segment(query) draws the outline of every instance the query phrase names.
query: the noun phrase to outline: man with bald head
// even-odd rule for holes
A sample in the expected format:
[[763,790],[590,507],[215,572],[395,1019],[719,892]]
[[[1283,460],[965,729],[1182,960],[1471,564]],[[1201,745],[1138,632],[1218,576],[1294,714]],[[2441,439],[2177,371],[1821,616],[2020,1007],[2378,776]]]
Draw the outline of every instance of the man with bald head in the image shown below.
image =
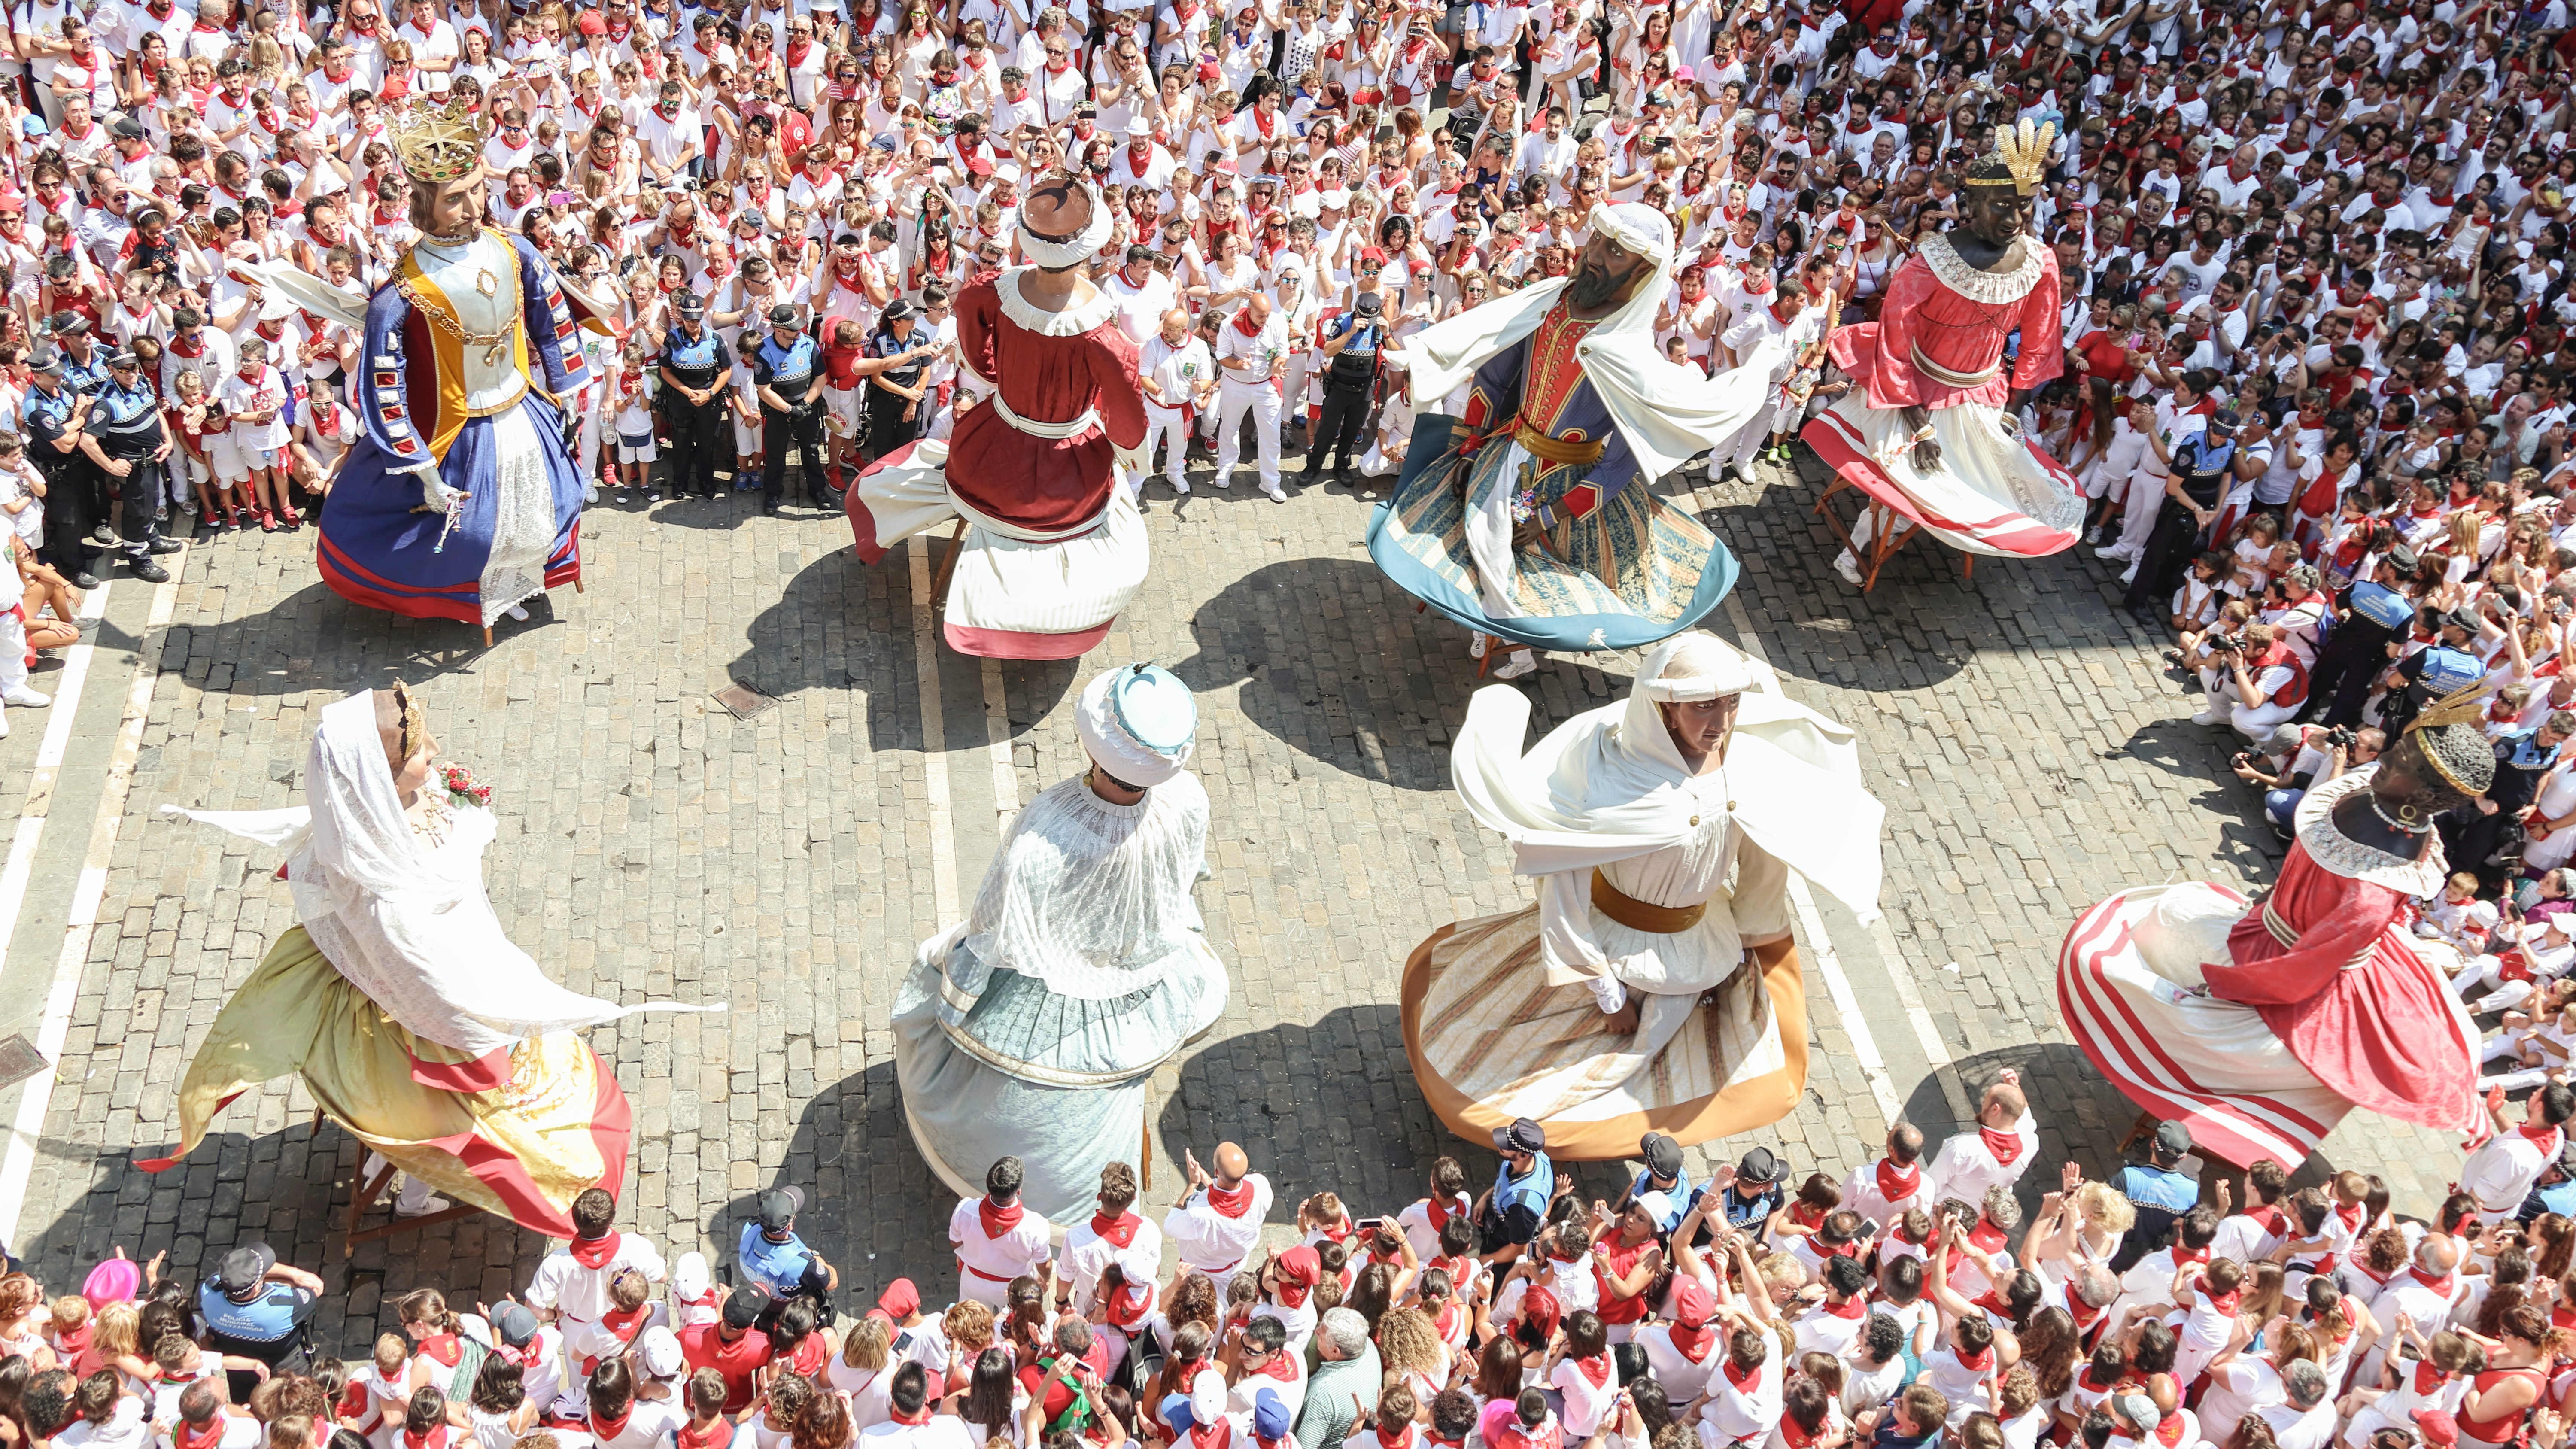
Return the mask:
[[1287,369],[1288,337],[1285,325],[1276,316],[1271,297],[1257,290],[1218,333],[1215,355],[1222,377],[1218,401],[1215,487],[1227,488],[1239,455],[1242,424],[1248,413],[1256,431],[1261,489],[1275,502],[1285,502],[1280,469],[1281,386]]
[[1184,474],[1191,434],[1199,411],[1209,405],[1217,387],[1216,367],[1206,343],[1193,333],[1187,311],[1176,306],[1161,313],[1158,332],[1145,340],[1139,354],[1139,381],[1145,395],[1148,426],[1139,472],[1129,480],[1129,486],[1142,508],[1144,477],[1150,473],[1158,443],[1169,443],[1165,475],[1176,496],[1186,496],[1190,490]]
[[1212,1176],[1191,1153],[1184,1153],[1188,1187],[1177,1205],[1167,1213],[1163,1226],[1183,1265],[1205,1273],[1212,1279],[1221,1302],[1229,1284],[1260,1240],[1261,1228],[1274,1198],[1267,1176],[1251,1171],[1247,1155],[1237,1143],[1221,1142],[1213,1155],[1216,1172]]

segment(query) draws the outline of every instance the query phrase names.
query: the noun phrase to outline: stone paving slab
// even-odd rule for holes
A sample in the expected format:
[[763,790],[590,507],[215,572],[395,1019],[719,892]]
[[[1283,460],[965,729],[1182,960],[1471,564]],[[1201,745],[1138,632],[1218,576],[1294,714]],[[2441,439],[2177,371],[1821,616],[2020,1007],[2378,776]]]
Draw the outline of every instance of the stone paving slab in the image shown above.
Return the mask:
[[[1302,1194],[1330,1186],[1364,1207],[1393,1210],[1444,1152],[1487,1174],[1493,1159],[1441,1130],[1406,1070],[1395,990],[1404,954],[1434,927],[1524,902],[1502,843],[1476,829],[1447,789],[1446,748],[1475,683],[1459,630],[1416,610],[1366,559],[1367,504],[1337,489],[1268,503],[1245,476],[1232,490],[1152,500],[1153,575],[1103,645],[1077,665],[936,660],[942,737],[925,740],[911,560],[861,567],[841,521],[807,508],[764,520],[745,499],[597,508],[586,523],[587,593],[557,592],[484,651],[474,630],[355,610],[315,580],[310,535],[226,537],[192,556],[160,658],[136,780],[15,1248],[56,1288],[115,1247],[194,1274],[234,1243],[257,1239],[348,1286],[325,1306],[323,1342],[360,1349],[401,1291],[424,1283],[487,1299],[521,1284],[549,1243],[502,1221],[475,1217],[339,1252],[357,1148],[285,1082],[235,1104],[187,1164],[156,1178],[128,1164],[171,1143],[174,1084],[215,1010],[294,915],[271,858],[230,837],[153,816],[159,803],[247,809],[289,804],[321,704],[399,676],[423,693],[446,752],[492,783],[502,828],[486,869],[499,917],[545,968],[580,991],[730,1003],[726,1015],[637,1017],[590,1033],[637,1108],[626,1226],[721,1261],[758,1190],[781,1181],[809,1188],[803,1230],[861,1293],[904,1271],[945,1292],[947,1198],[911,1147],[893,1082],[889,1000],[916,941],[939,930],[929,753],[954,787],[957,890],[969,901],[993,841],[992,816],[1081,767],[1069,703],[1080,679],[1114,661],[1161,660],[1199,691],[1205,721],[1195,762],[1212,799],[1211,879],[1198,896],[1235,988],[1218,1028],[1158,1077],[1152,1201],[1178,1195],[1177,1153],[1236,1137],[1277,1183],[1283,1220]],[[2134,1114],[2064,1040],[2050,984],[2057,941],[2082,905],[2131,883],[2202,876],[2243,885],[2268,879],[2280,852],[2223,759],[2141,633],[2109,608],[2090,553],[2012,564],[1910,548],[1865,598],[1833,577],[1813,481],[1770,468],[1757,480],[1689,495],[1744,560],[1743,617],[1800,698],[1860,728],[1871,785],[1888,804],[1886,923],[1966,1090],[2015,1065],[2043,1108],[2045,1150],[2102,1169]],[[1876,1105],[1810,966],[1814,1074],[1797,1112],[1764,1134],[1798,1168],[1849,1165],[1882,1130]],[[2429,1209],[2457,1157],[2450,1144],[2358,1119],[2328,1143],[2327,1160],[2387,1176],[2404,1208]],[[1544,727],[1624,693],[1634,657],[1558,658],[1526,683]],[[1936,1134],[1955,1125],[1940,1082],[1917,1070],[1894,1082],[1910,1116]],[[982,681],[995,677],[1015,801],[996,800]],[[1865,1025],[1895,1064],[1912,1026],[1875,991]],[[778,700],[746,723],[709,699],[732,679]],[[1839,914],[1833,941],[1860,978],[1871,938]],[[18,773],[37,732],[0,744],[0,778]],[[1614,1191],[1617,1169],[1585,1168],[1586,1190]]]

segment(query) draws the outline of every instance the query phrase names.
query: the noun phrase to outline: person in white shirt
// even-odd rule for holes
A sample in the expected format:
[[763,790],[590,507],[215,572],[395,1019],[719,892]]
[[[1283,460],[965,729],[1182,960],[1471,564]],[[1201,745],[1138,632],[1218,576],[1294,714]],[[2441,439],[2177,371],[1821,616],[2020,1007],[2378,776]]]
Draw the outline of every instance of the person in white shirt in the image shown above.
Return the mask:
[[1926,1143],[1922,1131],[1911,1123],[1899,1122],[1887,1132],[1884,1155],[1874,1163],[1855,1168],[1841,1188],[1841,1204],[1884,1226],[1894,1224],[1906,1211],[1919,1207],[1929,1212],[1940,1199],[1936,1184],[1921,1162]]
[[[1140,347],[1138,374],[1145,399],[1148,429],[1142,449],[1143,470],[1150,472],[1158,443],[1166,447],[1165,479],[1179,497],[1189,494],[1185,471],[1194,416],[1210,405],[1217,387],[1216,366],[1205,342],[1191,330],[1188,312],[1175,306],[1163,313],[1160,330]],[[1142,503],[1143,476],[1130,479],[1130,486]]]
[[2324,1449],[2331,1439],[2338,1417],[2330,1393],[2332,1382],[2327,1370],[2312,1360],[2299,1359],[2280,1370],[2285,1399],[2254,1411],[2272,1429],[2276,1449]]
[[928,1372],[917,1362],[907,1362],[895,1370],[888,1392],[888,1401],[893,1417],[859,1431],[857,1442],[859,1449],[982,1449],[962,1418],[949,1414],[932,1414]]
[[1102,1269],[1131,1252],[1144,1252],[1159,1263],[1163,1236],[1158,1226],[1133,1211],[1139,1189],[1135,1167],[1124,1162],[1112,1162],[1102,1167],[1096,1212],[1091,1218],[1067,1227],[1058,1278],[1058,1306],[1089,1316],[1095,1305],[1096,1288]]
[[[2513,1221],[2543,1172],[2559,1161],[2567,1140],[2564,1124],[2576,1113],[2576,1089],[2550,1082],[2527,1098],[2523,1123],[2509,1125],[2492,1095],[2488,1105],[2495,1134],[2470,1155],[2461,1172],[2458,1188],[2476,1199],[2478,1220],[2485,1225]],[[2418,1321],[2431,1321],[2418,1314]]]
[[617,1232],[611,1228],[617,1200],[604,1190],[593,1187],[576,1196],[570,1214],[577,1234],[572,1241],[540,1262],[524,1297],[527,1306],[563,1328],[566,1350],[573,1359],[623,1351],[625,1345],[601,1322],[612,1306],[607,1285],[620,1267],[635,1267],[651,1282],[662,1282],[667,1276],[665,1261],[652,1243],[638,1235]]
[[1665,1389],[1669,1402],[1684,1405],[1702,1395],[1724,1356],[1717,1330],[1709,1325],[1716,1303],[1708,1288],[1694,1277],[1680,1276],[1672,1292],[1670,1321],[1657,1321],[1637,1330],[1633,1340],[1644,1354],[1652,1376]]
[[1472,1214],[1472,1204],[1463,1167],[1454,1158],[1443,1156],[1433,1163],[1428,1184],[1431,1194],[1408,1205],[1396,1218],[1397,1226],[1404,1232],[1417,1258],[1427,1264],[1442,1253],[1441,1231],[1453,1217]]
[[2018,1083],[2018,1073],[2008,1069],[1983,1093],[1974,1128],[1945,1140],[1929,1170],[1944,1197],[1980,1204],[1991,1187],[2000,1185],[2009,1190],[2037,1158],[2037,1128]]
[[1213,1178],[1191,1153],[1185,1153],[1184,1163],[1190,1185],[1179,1203],[1164,1216],[1163,1231],[1175,1246],[1181,1264],[1210,1276],[1221,1303],[1233,1278],[1261,1237],[1261,1226],[1272,1204],[1272,1188],[1265,1175],[1250,1171],[1247,1155],[1237,1144],[1222,1141],[1213,1155],[1217,1170]]
[[177,1395],[174,1413],[169,1416],[168,1431],[160,1437],[164,1449],[184,1449],[257,1449],[267,1441],[266,1428],[247,1412],[228,1411],[223,1383],[200,1380],[190,1384]]
[[1214,482],[1219,490],[1228,487],[1239,456],[1243,421],[1248,412],[1255,428],[1262,492],[1276,502],[1287,501],[1280,482],[1281,383],[1287,367],[1287,335],[1267,293],[1254,292],[1234,319],[1219,329],[1214,352],[1221,373],[1217,418],[1218,440]]
[[952,1214],[949,1231],[959,1267],[959,1298],[976,1300],[998,1309],[1008,1307],[1006,1291],[1011,1280],[1023,1274],[1039,1274],[1051,1257],[1052,1224],[1019,1201],[1025,1168],[1019,1158],[1006,1156],[993,1163],[986,1174],[986,1195],[962,1200]]

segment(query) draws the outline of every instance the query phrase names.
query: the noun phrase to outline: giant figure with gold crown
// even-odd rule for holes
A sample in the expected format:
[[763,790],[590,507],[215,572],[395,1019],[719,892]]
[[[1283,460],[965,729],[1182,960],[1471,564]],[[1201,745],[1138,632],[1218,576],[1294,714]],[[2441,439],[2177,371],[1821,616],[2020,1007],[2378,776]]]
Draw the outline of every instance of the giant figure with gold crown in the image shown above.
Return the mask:
[[2405,925],[2410,900],[2439,893],[2447,871],[2434,817],[2481,795],[2492,783],[2495,761],[2474,687],[2429,707],[2375,765],[2310,789],[2296,810],[2296,838],[2275,885],[2257,901],[2208,882],[2134,888],[2095,905],[2080,917],[2062,944],[2057,987],[2067,1030],[2106,1077],[2150,1116],[2181,1121],[2201,1149],[2243,1166],[2267,1157],[2294,1170],[2355,1105],[2435,1130],[2483,1132],[2475,1085],[2482,1047],[2464,1007],[2429,957],[2449,948],[2415,938]]
[[488,629],[502,615],[525,619],[524,600],[564,583],[580,584],[581,473],[565,446],[557,403],[590,380],[576,329],[595,312],[569,291],[528,240],[482,224],[486,185],[477,123],[461,102],[419,103],[392,118],[393,144],[410,183],[410,220],[422,236],[359,311],[348,296],[278,261],[257,267],[262,280],[307,307],[361,329],[365,347],[349,404],[363,425],[331,488],[319,518],[319,567],[327,585],[353,602],[413,617],[455,619]]
[[[1829,356],[1859,385],[1805,427],[1801,437],[1866,500],[1835,566],[1846,580],[1865,589],[1897,546],[1917,527],[1969,554],[2035,557],[2060,552],[2075,543],[2085,507],[2080,487],[2063,466],[2022,435],[2011,410],[2064,369],[2059,312],[2061,281],[2053,251],[2028,231],[2033,205],[2056,135],[2054,126],[2023,121],[1967,171],[1960,226],[1925,238],[1890,283],[1876,321],[1840,327],[1830,337]],[[2019,353],[2007,359],[2007,342],[2018,331]]]
[[[1650,206],[1595,206],[1575,273],[1478,306],[1410,337],[1390,359],[1406,366],[1417,417],[1414,443],[1390,501],[1377,509],[1368,539],[1372,557],[1395,584],[1474,633],[1472,654],[1511,649],[1498,677],[1512,678],[1536,668],[1533,648],[1587,650],[1641,648],[1689,627],[1717,606],[1737,577],[1736,558],[1698,519],[1651,496],[1652,482],[1734,432],[1769,394],[1737,396],[1724,383],[1667,361],[1653,343],[1653,319],[1668,286],[1675,248],[1670,223]],[[1443,413],[1442,400],[1465,384],[1463,417]]]

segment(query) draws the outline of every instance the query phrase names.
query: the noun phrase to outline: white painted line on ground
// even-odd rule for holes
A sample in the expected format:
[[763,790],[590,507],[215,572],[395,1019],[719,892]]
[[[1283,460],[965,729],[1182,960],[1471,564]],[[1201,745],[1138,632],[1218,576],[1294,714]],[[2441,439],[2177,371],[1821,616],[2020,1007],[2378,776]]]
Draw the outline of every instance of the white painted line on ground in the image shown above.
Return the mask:
[[930,810],[931,849],[935,918],[943,925],[959,918],[956,850],[946,758],[944,715],[938,665],[939,634],[931,595],[933,580],[931,557],[936,546],[928,536],[916,535],[908,552],[913,608],[913,629],[916,654],[916,680],[924,738],[925,787]]
[[27,1189],[91,944],[137,764],[152,696],[160,674],[161,647],[189,554],[185,551],[171,558],[170,580],[156,586],[138,648],[135,672],[125,702],[83,864],[75,886],[64,939],[35,1044],[50,1068],[25,1082],[4,1157],[0,1157],[0,1240],[17,1241]]
[[23,906],[37,852],[96,645],[98,628],[112,584],[112,579],[87,592],[77,620],[84,626],[81,639],[65,652],[63,670],[55,678],[53,696],[24,807],[13,838],[5,867],[0,869],[0,962],[6,959]]
[[998,659],[987,657],[981,661],[982,693],[995,800],[997,835],[1006,833],[1019,808],[1018,789],[1013,760],[1004,684]]
[[[1923,1050],[1955,1118],[1964,1123],[1973,1117],[1948,1049],[1941,1038],[1883,915],[1870,926],[1873,942],[1894,985],[1901,1010]],[[1846,979],[1836,986],[1841,974],[1838,959],[1826,984],[1867,1073],[1872,1062],[1881,1060]],[[1739,599],[1731,594],[1723,606],[1737,633],[1740,648],[1766,664],[1770,662]],[[1812,938],[1829,954],[1820,916],[1816,915],[1803,881],[1792,874],[1794,897]],[[1881,1106],[1890,1110],[1891,1123],[1897,1113],[1882,1094]],[[1880,1092],[1879,1073],[1870,1075],[1874,1093]]]
[[1789,874],[1789,896],[1808,936],[1814,965],[1826,985],[1828,994],[1852,1039],[1853,1050],[1887,1126],[1892,1127],[1904,1116],[1902,1100],[1865,1025],[1859,1002],[1843,970],[1804,878],[1793,872]]

